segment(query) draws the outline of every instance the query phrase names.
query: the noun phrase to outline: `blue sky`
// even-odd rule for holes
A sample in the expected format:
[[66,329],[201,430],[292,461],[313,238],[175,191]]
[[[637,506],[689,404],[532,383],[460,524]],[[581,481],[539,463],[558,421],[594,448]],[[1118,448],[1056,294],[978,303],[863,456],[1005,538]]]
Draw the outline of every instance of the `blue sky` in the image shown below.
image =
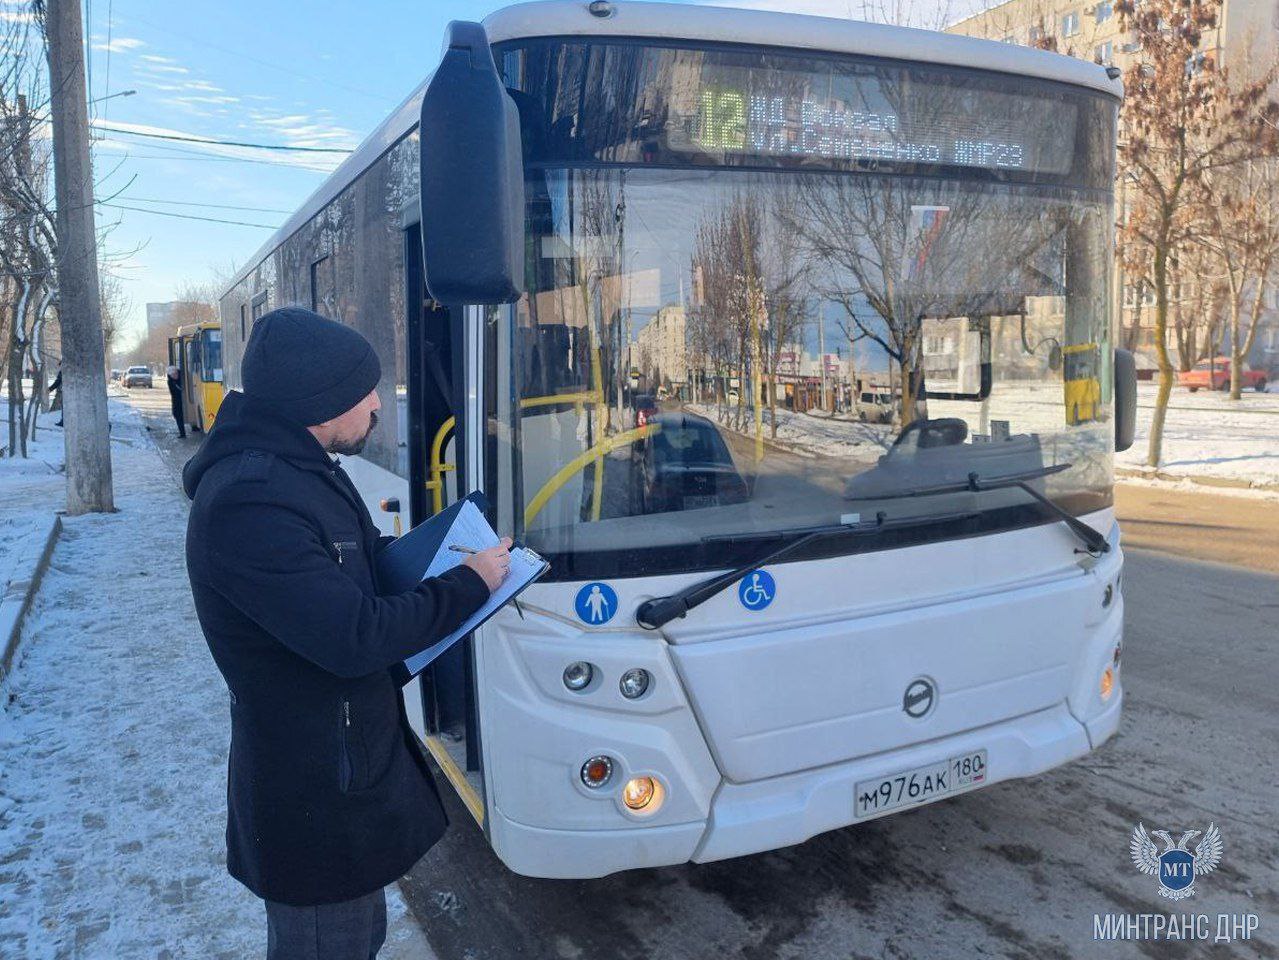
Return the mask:
[[[205,282],[240,265],[315,188],[341,159],[341,154],[273,152],[142,138],[120,130],[320,148],[354,148],[425,76],[436,63],[445,24],[452,19],[478,19],[506,4],[497,0],[368,0],[358,3],[291,0],[225,0],[219,4],[156,3],[145,0],[86,0],[91,99],[136,89],[136,95],[100,100],[90,106],[97,137],[94,150],[100,229],[111,225],[107,246],[132,303],[125,322],[124,342],[145,328],[145,302],[171,300],[182,282]],[[720,4],[863,17],[862,0],[713,0]],[[240,223],[178,218],[174,214]]]

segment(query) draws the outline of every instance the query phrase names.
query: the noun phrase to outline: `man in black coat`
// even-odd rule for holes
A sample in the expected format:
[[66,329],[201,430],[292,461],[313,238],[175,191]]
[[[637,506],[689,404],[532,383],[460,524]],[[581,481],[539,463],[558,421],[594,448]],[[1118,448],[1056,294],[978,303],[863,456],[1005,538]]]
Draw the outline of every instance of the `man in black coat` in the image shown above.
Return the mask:
[[175,366],[169,365],[166,372],[166,381],[171,401],[171,411],[177,425],[180,438],[185,438],[185,414],[183,400],[183,388],[179,369]]
[[229,393],[203,446],[184,469],[184,487],[193,501],[187,533],[187,562],[196,608],[208,645],[230,691],[231,737],[228,784],[227,870],[267,903],[268,958],[371,958],[385,936],[384,886],[403,875],[441,835],[448,823],[437,790],[406,723],[399,691],[388,668],[452,631],[481,606],[509,568],[509,541],[404,594],[380,597],[373,559],[385,544],[352,482],[330,454],[357,454],[377,422],[380,365],[369,343],[356,331],[300,308],[286,307],[264,315],[255,325],[241,364],[243,391]]

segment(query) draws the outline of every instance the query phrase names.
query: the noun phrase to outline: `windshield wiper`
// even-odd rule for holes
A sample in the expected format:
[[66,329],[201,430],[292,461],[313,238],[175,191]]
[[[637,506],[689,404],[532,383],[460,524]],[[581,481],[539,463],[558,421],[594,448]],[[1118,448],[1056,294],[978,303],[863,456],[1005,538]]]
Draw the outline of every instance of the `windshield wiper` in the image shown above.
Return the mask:
[[956,492],[979,492],[1016,487],[1024,491],[1071,529],[1087,547],[1087,552],[1093,555],[1105,554],[1111,549],[1105,536],[1067,511],[1032,487],[1030,481],[1059,473],[1073,466],[1073,461],[1018,473],[985,478],[976,472],[970,472],[964,480],[938,485],[921,486],[874,497],[877,500],[902,498]]
[[[770,532],[760,535],[772,539],[798,534],[797,539],[770,551],[750,563],[692,585],[672,595],[654,598],[641,602],[636,611],[636,621],[645,629],[658,629],[674,619],[684,617],[689,611],[705,602],[748,574],[815,541],[835,535],[877,533],[887,530],[968,519],[978,515],[975,510],[957,513],[888,520],[883,512],[878,513],[873,522],[854,522]],[[703,537],[703,542],[743,539],[741,535]]]

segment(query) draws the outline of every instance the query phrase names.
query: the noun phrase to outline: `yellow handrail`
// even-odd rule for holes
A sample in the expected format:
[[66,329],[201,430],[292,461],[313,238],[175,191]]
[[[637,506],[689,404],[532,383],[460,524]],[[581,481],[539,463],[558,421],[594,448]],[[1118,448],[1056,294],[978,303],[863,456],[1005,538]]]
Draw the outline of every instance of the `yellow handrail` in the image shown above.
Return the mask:
[[[608,437],[585,451],[566,464],[546,482],[525,508],[524,523],[526,529],[552,496],[556,494],[574,474],[585,468],[589,463],[596,462],[602,466],[602,458],[615,449],[658,432],[661,428],[661,424],[648,424]],[[602,486],[602,469],[597,467],[596,502],[593,506],[593,519],[599,520],[599,492]]]
[[455,469],[453,464],[441,463],[443,444],[448,432],[455,428],[456,418],[451,416],[444,421],[438,430],[432,443],[430,467],[431,479],[427,481],[425,485],[432,493],[432,515],[437,514],[443,510],[443,473]]
[[[432,492],[432,514],[438,514],[443,508],[443,473],[457,469],[454,464],[441,462],[444,442],[448,434],[455,426],[455,417],[450,417],[442,423],[433,440],[430,457],[430,478],[424,485]],[[555,394],[522,399],[519,404],[522,409],[571,403],[578,406],[591,402],[599,402],[599,395],[594,390],[569,394]],[[595,519],[599,519],[597,509]]]

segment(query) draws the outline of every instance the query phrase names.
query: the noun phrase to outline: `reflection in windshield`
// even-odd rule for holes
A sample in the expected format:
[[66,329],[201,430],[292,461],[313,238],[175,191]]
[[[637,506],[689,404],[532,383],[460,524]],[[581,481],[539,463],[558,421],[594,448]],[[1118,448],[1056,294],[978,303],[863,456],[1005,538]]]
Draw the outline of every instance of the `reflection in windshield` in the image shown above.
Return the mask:
[[1100,358],[1107,355],[1104,206],[1051,197],[1033,188],[904,178],[735,172],[584,169],[529,173],[530,293],[517,304],[493,315],[493,346],[510,381],[497,390],[495,424],[497,468],[517,481],[499,508],[538,550],[554,555],[614,552],[628,545],[665,550],[657,569],[704,569],[716,561],[705,541],[863,519],[980,511],[1024,511],[1027,498],[1017,490],[951,493],[905,501],[892,497],[904,487],[946,486],[974,471],[988,478],[1070,463],[1071,468],[1034,483],[1075,514],[1105,506],[1110,475],[1108,404]]

